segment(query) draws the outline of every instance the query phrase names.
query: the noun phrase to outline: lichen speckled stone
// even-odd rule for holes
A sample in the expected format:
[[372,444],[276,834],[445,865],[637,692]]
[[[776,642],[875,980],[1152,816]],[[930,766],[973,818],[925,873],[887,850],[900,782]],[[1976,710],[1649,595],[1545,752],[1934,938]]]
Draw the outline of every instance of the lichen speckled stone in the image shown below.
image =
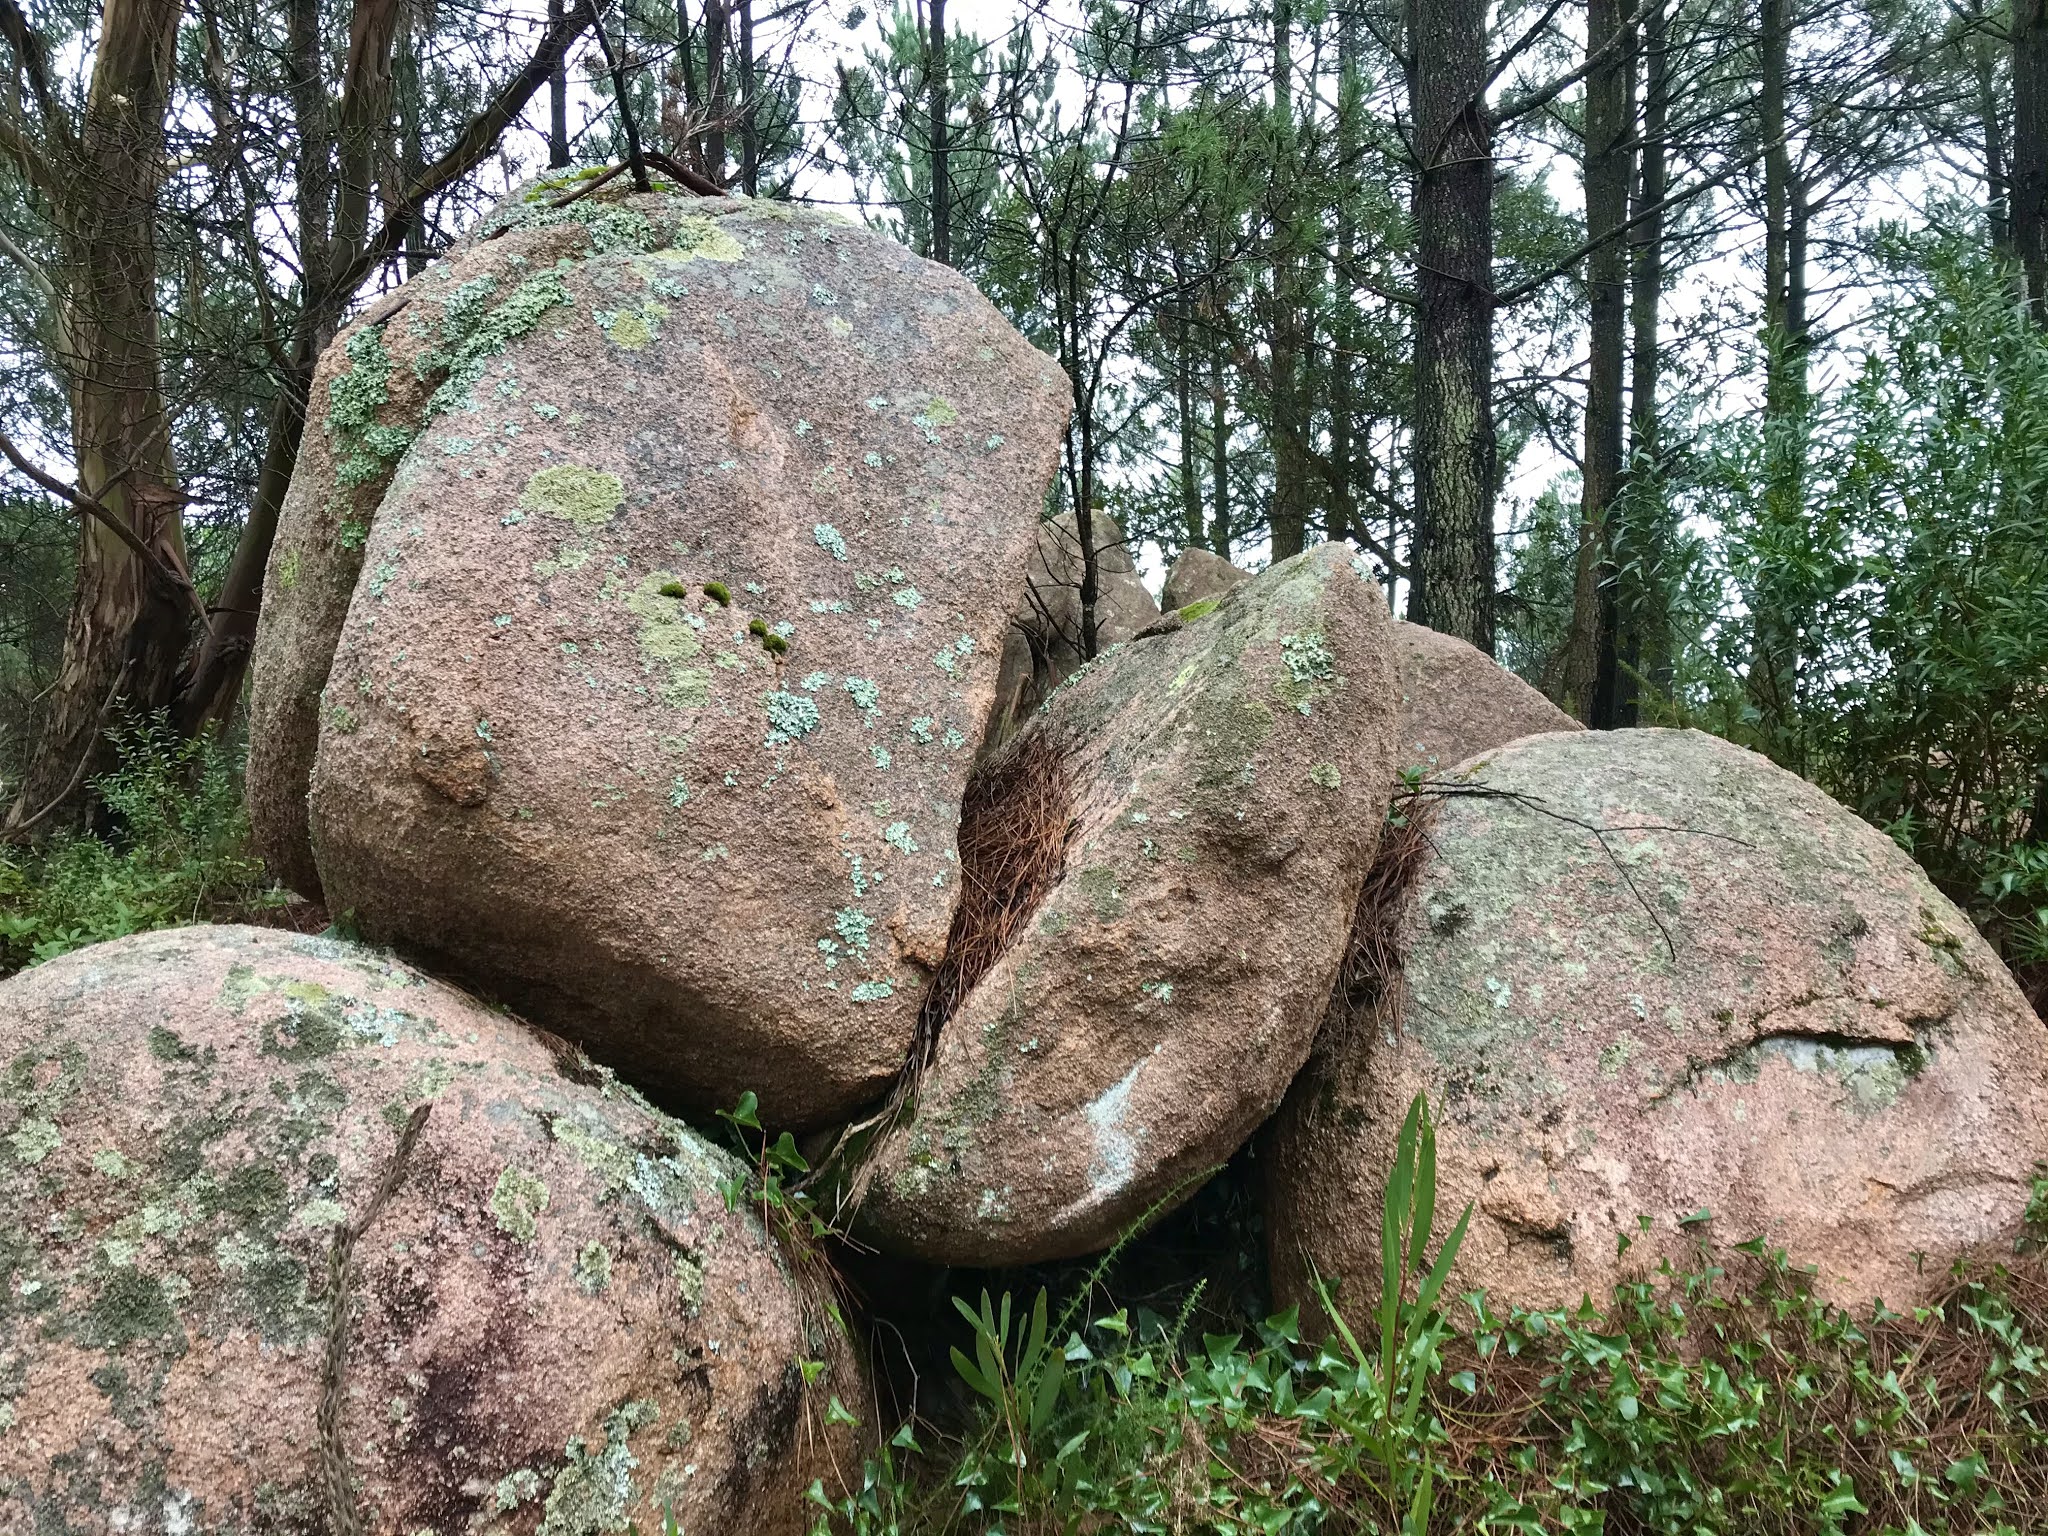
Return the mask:
[[1451,1290],[1483,1286],[1496,1307],[1567,1305],[1694,1253],[1699,1235],[1730,1245],[1761,1237],[1814,1271],[1819,1294],[1845,1304],[1907,1306],[1928,1298],[1957,1252],[2017,1231],[2035,1161],[2048,1155],[2048,1036],[1987,944],[1894,842],[1796,776],[1722,740],[1691,731],[1643,730],[1530,736],[1462,766],[1429,831],[1429,852],[1398,922],[1405,972],[1386,995],[1400,1004],[1328,1031],[1278,1119],[1267,1157],[1269,1242],[1280,1296],[1309,1304],[1306,1260],[1360,1307],[1379,1296],[1380,1192],[1409,1099],[1425,1090],[1436,1114],[1440,1231],[1468,1201],[1476,1206]]
[[1397,620],[1394,626],[1394,649],[1401,690],[1400,769],[1433,772],[1448,769],[1481,752],[1491,750],[1523,736],[1549,732],[1584,730],[1583,726],[1538,691],[1466,641],[1419,625]]
[[1062,747],[1076,788],[1076,825],[1063,874],[1024,931],[945,1023],[912,1112],[879,1141],[857,1230],[881,1247],[931,1261],[980,1265],[1045,1260],[1099,1249],[1157,1204],[1188,1193],[1271,1114],[1307,1052],[1346,942],[1351,912],[1378,840],[1393,768],[1395,692],[1384,598],[1347,547],[1329,544],[1276,566],[1190,623],[1110,650],[1067,682],[1018,738],[1018,751],[1040,732]]
[[[257,727],[296,709],[300,735],[251,761],[251,805],[269,850],[294,839],[293,796],[308,803],[312,856],[329,908],[576,1039],[657,1097],[707,1111],[754,1090],[767,1117],[796,1126],[832,1120],[882,1091],[905,1057],[924,980],[942,952],[956,897],[958,802],[988,715],[1010,598],[1021,584],[1070,405],[1067,381],[958,274],[832,216],[779,204],[605,189],[561,209],[546,184],[509,202],[438,271],[399,290],[404,307],[343,338],[329,397],[343,438],[293,494],[259,646],[296,636],[255,675]],[[345,619],[330,639],[328,610],[294,612],[282,565],[317,528],[326,463],[338,454],[377,495]],[[377,378],[439,380],[419,410],[392,392],[361,427]],[[330,652],[312,759],[302,751],[304,703],[324,646]]]
[[[335,1531],[329,1465],[345,1470],[363,1531],[377,1535],[657,1531],[668,1506],[686,1531],[802,1531],[808,1483],[858,1468],[859,1448],[826,1424],[831,1395],[859,1402],[852,1358],[823,1307],[746,1205],[730,1209],[720,1188],[742,1168],[596,1070],[574,1052],[373,950],[249,928],[189,928],[133,937],[70,954],[0,984],[0,1531],[298,1533]],[[370,1211],[412,1111],[431,1106],[385,1203]],[[365,1216],[342,1295],[331,1288],[331,1251]],[[334,1338],[342,1368],[333,1433],[320,1427]]]

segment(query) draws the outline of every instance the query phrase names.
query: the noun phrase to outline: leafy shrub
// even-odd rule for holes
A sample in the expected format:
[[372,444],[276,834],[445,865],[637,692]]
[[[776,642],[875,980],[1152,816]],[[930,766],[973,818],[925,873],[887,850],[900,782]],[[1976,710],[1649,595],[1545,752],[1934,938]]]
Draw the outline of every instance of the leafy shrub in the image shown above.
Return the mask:
[[239,915],[284,901],[267,883],[262,864],[249,849],[239,750],[216,737],[181,740],[160,717],[132,722],[115,730],[116,767],[91,782],[108,830],[59,833],[39,850],[0,849],[0,975],[87,945],[140,931]]
[[[1088,1320],[1050,1319],[1042,1291],[1027,1312],[1005,1298],[959,1305],[970,1334],[954,1365],[983,1406],[972,1431],[927,1450],[909,1423],[868,1460],[858,1489],[812,1489],[819,1536],[1127,1531],[1299,1536],[1318,1531],[1592,1533],[2015,1533],[2038,1528],[2048,1492],[2048,1273],[2031,1254],[1959,1269],[1939,1307],[1858,1316],[1820,1302],[1780,1252],[1744,1243],[1723,1269],[1704,1246],[1695,1269],[1617,1287],[1606,1306],[1497,1316],[1480,1293],[1463,1298],[1467,1327],[1454,1333],[1429,1283],[1447,1269],[1442,1256],[1423,1273],[1435,1183],[1418,1105],[1385,1204],[1386,1282],[1371,1307],[1378,1349],[1363,1349],[1347,1324],[1323,1348],[1306,1347],[1294,1312],[1242,1333],[1183,1340],[1186,1316],[1146,1331],[1121,1308]],[[2033,1246],[2048,1233],[2048,1180],[2040,1181],[2028,1219]]]

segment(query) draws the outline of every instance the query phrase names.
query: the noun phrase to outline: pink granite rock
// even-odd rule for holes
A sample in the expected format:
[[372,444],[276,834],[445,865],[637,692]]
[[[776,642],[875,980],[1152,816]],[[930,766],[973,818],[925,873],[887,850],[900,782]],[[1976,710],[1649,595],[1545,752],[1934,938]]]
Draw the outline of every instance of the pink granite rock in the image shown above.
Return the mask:
[[[684,1530],[801,1532],[809,1482],[858,1476],[859,1447],[824,1423],[831,1396],[860,1402],[854,1366],[814,1279],[783,1254],[746,1203],[730,1207],[722,1191],[743,1169],[556,1041],[378,953],[331,941],[241,927],[152,933],[84,949],[0,985],[0,1529],[86,1532],[336,1530],[337,1487],[375,1536],[464,1531],[655,1531],[671,1505]],[[351,1255],[337,1288],[336,1242]],[[398,1149],[424,1106],[409,1154]]]

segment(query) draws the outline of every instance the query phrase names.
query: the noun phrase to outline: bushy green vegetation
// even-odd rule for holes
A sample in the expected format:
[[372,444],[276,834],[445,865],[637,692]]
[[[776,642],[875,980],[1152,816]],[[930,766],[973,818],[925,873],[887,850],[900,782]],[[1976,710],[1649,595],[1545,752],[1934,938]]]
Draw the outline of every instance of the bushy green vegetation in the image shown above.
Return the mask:
[[[1342,1309],[1363,1325],[1314,1346],[1292,1310],[1247,1331],[1189,1337],[1199,1295],[1170,1319],[1116,1305],[1084,1316],[1076,1303],[1049,1319],[1047,1297],[957,1302],[966,1324],[953,1364],[978,1405],[972,1426],[950,1436],[907,1423],[869,1459],[858,1491],[813,1490],[817,1536],[910,1536],[914,1533],[1181,1532],[1305,1536],[1309,1532],[1738,1533],[2017,1533],[2040,1528],[2048,1497],[2048,1274],[2030,1252],[1959,1267],[1939,1308],[1857,1315],[1820,1303],[1784,1255],[1753,1242],[1718,1251],[1702,1240],[1697,1266],[1618,1287],[1604,1306],[1498,1316],[1478,1294],[1446,1308],[1434,1303],[1443,1263],[1427,1246],[1434,1178],[1427,1159],[1412,1159],[1391,1178],[1383,1295]],[[2048,1231],[2048,1182],[2029,1216],[2034,1241]]]
[[0,975],[87,945],[140,931],[188,923],[244,917],[285,899],[268,885],[261,862],[252,854],[242,794],[242,749],[216,736],[182,740],[160,719],[144,719],[114,729],[116,767],[92,782],[100,813],[94,830],[62,830],[40,848],[0,848]]
[[[1871,242],[1885,284],[1843,387],[1813,394],[1799,419],[1772,427],[1797,439],[1788,446],[1743,418],[1720,421],[1633,487],[1632,527],[1650,531],[1624,551],[1625,590],[1671,644],[1644,654],[1636,673],[1643,724],[1695,725],[1760,751],[1808,778],[1897,839],[2020,968],[2048,964],[2048,333],[2011,302],[2011,271],[1963,233],[1889,233]],[[1536,683],[1551,684],[1571,605],[1573,508],[1554,494],[1538,504],[1529,536],[1516,548],[1512,582],[1519,599],[1503,638],[1502,658]]]

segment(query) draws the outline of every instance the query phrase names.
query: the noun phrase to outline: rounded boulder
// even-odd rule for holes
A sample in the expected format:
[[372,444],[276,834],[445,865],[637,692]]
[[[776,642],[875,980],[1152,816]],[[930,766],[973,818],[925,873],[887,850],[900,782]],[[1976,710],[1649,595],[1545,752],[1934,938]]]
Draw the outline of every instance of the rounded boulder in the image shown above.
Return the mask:
[[2036,1161],[2048,1155],[2048,1035],[1989,946],[1895,843],[1803,780],[1721,739],[1690,731],[1636,730],[1530,736],[1468,763],[1415,812],[1412,879],[1377,916],[1387,940],[1364,1007],[1334,1016],[1278,1119],[1268,1160],[1268,1231],[1278,1292],[1307,1304],[1309,1267],[1340,1286],[1339,1305],[1366,1306],[1379,1295],[1380,1192],[1409,1100],[1424,1091],[1436,1116],[1439,1232],[1470,1202],[1474,1211],[1451,1290],[1484,1288],[1496,1307],[1604,1303],[1614,1283],[1694,1261],[1702,1237],[1728,1247],[1758,1238],[1812,1270],[1817,1292],[1842,1304],[1908,1306],[1928,1298],[1959,1251],[2008,1239],[2020,1226]]
[[[1269,1117],[1307,1053],[1342,954],[1354,904],[1380,834],[1393,767],[1394,691],[1386,609],[1379,589],[1343,545],[1322,545],[1230,591],[1210,612],[1110,650],[1076,673],[983,772],[963,823],[963,879],[986,898],[953,933],[954,951],[980,954],[978,969],[942,991],[906,1110],[874,1135],[856,1230],[885,1249],[934,1262],[980,1265],[1032,1262],[1089,1252],[1191,1191]],[[1047,853],[1053,866],[1042,890],[1015,873]],[[999,945],[987,942],[995,924],[1014,924]]]
[[824,1295],[740,1200],[744,1169],[558,1042],[374,951],[325,939],[229,927],[166,931],[98,945],[0,984],[0,1530],[491,1532],[659,1530],[667,1508],[686,1530],[802,1531],[809,1482],[857,1472],[858,1449],[826,1425],[828,1394],[860,1400]]
[[797,1127],[830,1122],[883,1091],[908,1048],[922,986],[940,957],[957,895],[953,828],[994,694],[1009,601],[1023,583],[1070,402],[1067,381],[959,274],[836,217],[772,202],[577,188],[572,175],[518,193],[443,264],[407,284],[337,343],[316,383],[310,455],[285,507],[254,667],[252,717],[268,736],[250,762],[251,819],[276,866],[311,864],[330,910],[570,1037],[662,1099],[709,1112],[755,1091],[765,1118]]

